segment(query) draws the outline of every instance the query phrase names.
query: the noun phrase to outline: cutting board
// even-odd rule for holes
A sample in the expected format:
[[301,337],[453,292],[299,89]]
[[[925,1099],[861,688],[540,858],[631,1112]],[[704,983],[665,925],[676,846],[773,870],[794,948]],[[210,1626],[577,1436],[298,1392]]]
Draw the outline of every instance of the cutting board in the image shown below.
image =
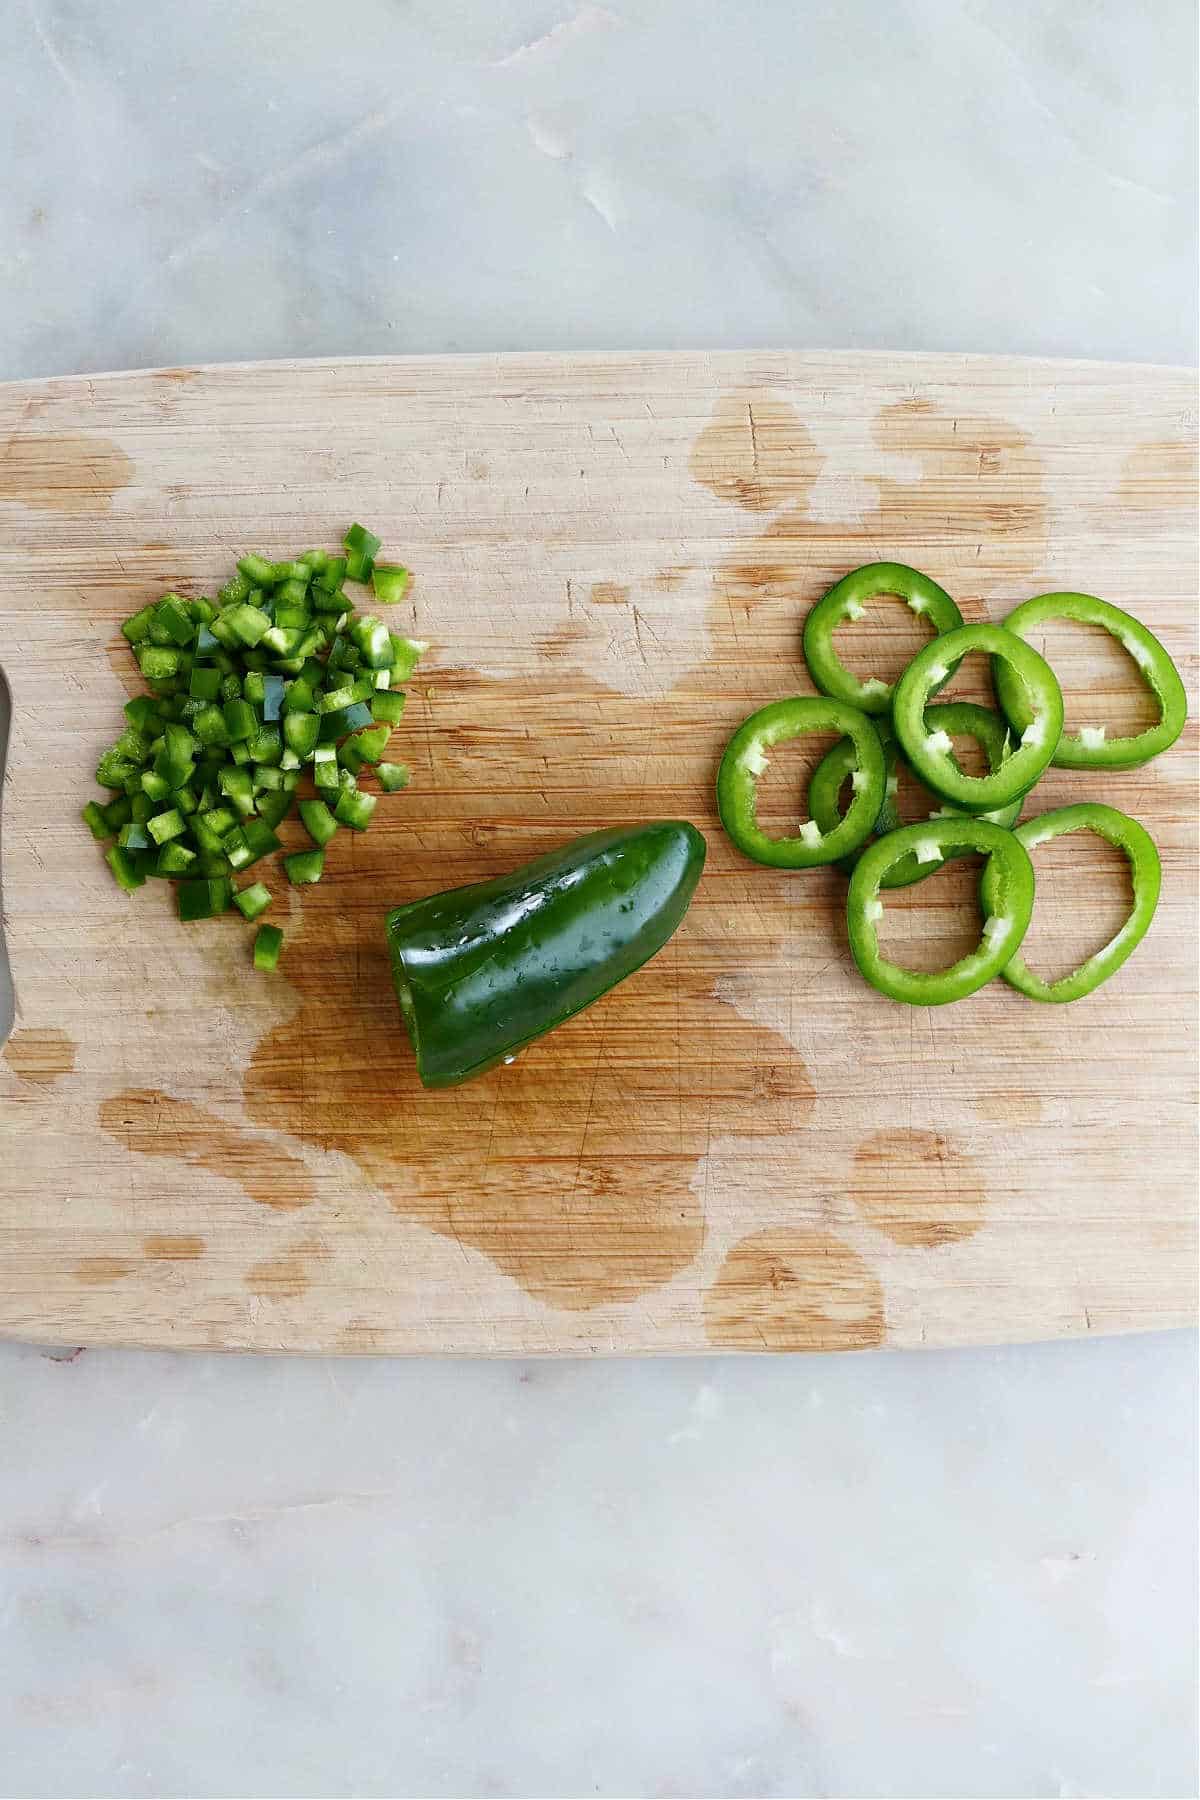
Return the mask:
[[[1107,988],[1074,1007],[1037,1007],[999,983],[950,1010],[907,1010],[867,990],[850,964],[839,872],[775,873],[740,859],[717,826],[712,783],[721,748],[742,716],[770,699],[811,690],[799,650],[803,614],[837,576],[870,559],[910,561],[948,587],[968,619],[997,618],[1028,595],[1069,586],[1131,608],[1163,637],[1196,693],[1195,386],[1188,372],[1065,362],[776,352],[720,355],[386,359],[170,369],[0,388],[0,651],[15,709],[3,822],[4,898],[19,1017],[0,1062],[0,1331],[22,1339],[293,1351],[534,1353],[825,1350],[1027,1339],[1178,1325],[1195,1317],[1196,730],[1153,765],[1100,779],[1052,771],[1031,808],[1101,797],[1145,821],[1165,857],[1163,903],[1146,944]],[[338,834],[320,887],[294,891],[269,874],[288,944],[280,974],[255,974],[240,919],[178,924],[166,883],[120,894],[77,815],[136,676],[118,621],[166,589],[212,594],[240,553],[335,546],[352,518],[374,527],[416,580],[393,625],[432,642],[391,753],[413,765],[411,789],[381,805],[368,835]],[[709,837],[709,866],[688,918],[668,949],[617,991],[507,1067],[456,1091],[422,1092],[388,981],[381,921],[389,905],[506,870],[587,830],[662,815],[691,818]],[[1057,971],[1106,940],[1122,914],[1123,875],[1083,838],[1040,851],[1041,896],[1029,960]],[[973,871],[958,866],[891,900],[885,942],[920,966],[938,967],[974,939]],[[1047,644],[1068,696],[1068,721],[1130,728],[1142,704],[1131,668],[1102,636],[1066,627]],[[894,674],[916,643],[900,603],[880,601],[844,642],[858,670]],[[781,829],[802,815],[804,759],[776,768],[762,802]]]

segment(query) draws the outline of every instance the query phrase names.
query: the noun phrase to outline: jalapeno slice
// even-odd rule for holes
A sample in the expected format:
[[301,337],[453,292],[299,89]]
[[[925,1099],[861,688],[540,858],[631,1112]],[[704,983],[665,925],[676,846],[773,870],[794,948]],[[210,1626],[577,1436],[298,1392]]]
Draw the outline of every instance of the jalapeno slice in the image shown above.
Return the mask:
[[[835,862],[867,841],[884,799],[884,752],[875,726],[865,713],[849,704],[823,697],[796,697],[768,704],[747,718],[737,729],[724,752],[717,779],[717,803],[723,826],[735,846],[754,861],[778,868],[807,868]],[[811,818],[795,836],[775,838],[763,831],[757,820],[757,788],[772,746],[816,731],[832,731],[851,741],[856,761],[851,776],[855,791],[845,817],[827,832]]]
[[861,682],[840,660],[833,643],[833,633],[842,622],[861,618],[867,601],[880,594],[899,594],[914,613],[928,619],[937,635],[962,625],[961,613],[952,598],[937,584],[917,570],[899,563],[879,562],[862,566],[838,581],[810,611],[804,625],[803,646],[805,659],[814,683],[823,693],[875,716],[888,713],[894,686],[876,677]]
[[[1159,723],[1134,736],[1109,737],[1104,723],[1084,725],[1079,731],[1062,734],[1052,759],[1054,766],[1081,769],[1138,767],[1171,746],[1182,732],[1187,716],[1187,697],[1181,678],[1166,648],[1147,628],[1129,614],[1094,596],[1067,591],[1040,595],[1019,605],[1004,621],[1004,628],[1026,641],[1044,622],[1064,618],[1101,627],[1123,645],[1159,704]],[[1025,730],[1033,712],[1026,689],[1007,664],[997,660],[992,670],[998,700],[1017,731]]]
[[[930,643],[914,658],[896,685],[892,719],[905,756],[925,784],[949,803],[973,815],[1004,808],[1027,793],[1049,764],[1062,734],[1063,698],[1052,669],[1027,643],[1001,626],[972,623],[947,633]],[[998,770],[980,778],[963,773],[953,757],[950,736],[945,730],[930,731],[924,714],[927,701],[971,651],[981,651],[1010,668],[1028,696],[1031,710],[1016,745]]]
[[[1128,958],[1146,934],[1156,909],[1161,885],[1161,863],[1153,839],[1139,822],[1108,806],[1097,803],[1083,803],[1056,809],[1027,821],[1012,834],[1029,850],[1060,835],[1090,830],[1123,851],[1129,861],[1134,899],[1128,918],[1109,943],[1065,977],[1049,983],[1032,973],[1019,953],[1002,970],[1004,979],[1026,996],[1043,1002],[1064,1003],[1083,998],[1108,980]],[[992,864],[987,864],[981,882],[981,901],[986,909],[996,902]]]
[[[1016,834],[981,818],[957,815],[901,828],[877,840],[863,853],[851,877],[847,899],[847,925],[851,950],[858,968],[868,983],[889,998],[919,1006],[945,1005],[971,995],[1004,970],[1017,951],[1031,919],[1034,895],[1034,872],[1027,850]],[[979,948],[944,970],[930,973],[909,970],[885,958],[879,950],[877,928],[884,906],[879,896],[884,878],[909,855],[932,862],[980,852],[989,858],[985,874],[992,876],[985,895],[981,885],[981,905],[985,914]]]
[[[1003,716],[969,702],[946,702],[926,708],[926,722],[953,735],[971,736],[983,747],[992,773],[1001,767],[1011,742]],[[810,778],[809,810],[823,831],[831,829],[840,816],[840,791],[855,762],[854,749],[845,739],[829,751]],[[880,719],[875,721],[885,754],[885,797],[872,834],[876,838],[902,826],[895,800],[898,765],[904,758],[890,722]],[[922,863],[911,855],[889,872],[880,883],[883,889],[893,889],[917,883],[941,866],[940,860]],[[982,816],[1002,826],[1011,827],[1019,816],[1024,796],[1020,796],[1008,806]],[[861,850],[841,860],[838,866],[849,876],[861,855]],[[941,808],[929,816],[936,818],[953,809]]]

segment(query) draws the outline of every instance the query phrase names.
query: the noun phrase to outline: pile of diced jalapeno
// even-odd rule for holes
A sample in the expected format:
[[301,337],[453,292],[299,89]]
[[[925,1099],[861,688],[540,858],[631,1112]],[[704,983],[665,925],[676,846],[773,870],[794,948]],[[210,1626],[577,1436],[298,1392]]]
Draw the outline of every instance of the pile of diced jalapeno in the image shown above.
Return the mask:
[[[747,856],[770,867],[794,870],[836,863],[848,874],[847,927],[850,949],[863,978],[888,997],[915,1005],[939,1005],[965,998],[999,975],[1026,997],[1057,1004],[1081,999],[1111,978],[1149,929],[1161,888],[1161,867],[1156,845],[1139,822],[1097,801],[1061,807],[1017,824],[1023,805],[1049,767],[1096,772],[1140,767],[1176,742],[1187,719],[1184,685],[1165,647],[1138,619],[1093,596],[1064,591],[1038,596],[1015,608],[1001,624],[964,624],[955,601],[929,577],[905,565],[881,561],[844,576],[812,609],[804,626],[804,658],[819,695],[773,701],[743,721],[725,749],[717,781],[718,808],[727,836]],[[1029,852],[1043,842],[1076,832],[1091,832],[1123,851],[1130,866],[1134,902],[1125,923],[1108,943],[1065,977],[1049,983],[1032,974],[1019,952],[1034,911],[1035,879]],[[884,957],[877,942],[883,891],[923,880],[950,858],[975,853],[987,857],[979,890],[983,932],[977,949],[936,974],[909,970]],[[1056,618],[1102,628],[1121,643],[1158,704],[1158,722],[1134,736],[1110,736],[1105,721],[1065,732],[1063,698],[1056,675],[1026,638]],[[898,594],[935,632],[893,685],[875,676],[862,681],[844,665],[833,643],[837,627],[862,618],[868,601],[879,594]],[[810,732],[833,730],[840,738],[814,772],[808,793],[811,816],[794,836],[770,836],[757,821],[758,786],[774,747]],[[935,697],[971,651],[989,656],[997,703],[995,712],[965,703],[935,703]],[[924,823],[901,826],[895,803],[897,766],[903,763],[938,804]],[[966,773],[955,755],[954,733],[974,739],[986,752],[989,770],[981,776]]]
[[[339,827],[366,831],[379,797],[359,784],[370,773],[385,794],[406,786],[409,770],[386,757],[391,731],[403,716],[406,684],[425,645],[393,632],[374,614],[356,614],[344,590],[346,580],[370,585],[378,602],[389,606],[405,598],[410,576],[404,567],[376,562],[381,540],[355,523],[344,537],[344,555],[311,549],[285,563],[247,554],[214,600],[169,593],[126,619],[122,627],[149,690],[125,705],[126,728],[98,760],[96,780],[113,797],[85,805],[82,817],[98,841],[110,843],[105,857],[120,888],[132,892],[152,876],[173,880],[181,920],[205,919],[234,907],[253,922],[272,904],[262,880],[241,878],[282,846],[276,830],[295,802],[313,847],[282,858],[285,875],[296,886],[320,880],[327,846]],[[277,926],[263,925],[254,942],[254,963],[263,970],[276,967],[284,935]],[[313,796],[298,797],[305,777],[312,778]]]

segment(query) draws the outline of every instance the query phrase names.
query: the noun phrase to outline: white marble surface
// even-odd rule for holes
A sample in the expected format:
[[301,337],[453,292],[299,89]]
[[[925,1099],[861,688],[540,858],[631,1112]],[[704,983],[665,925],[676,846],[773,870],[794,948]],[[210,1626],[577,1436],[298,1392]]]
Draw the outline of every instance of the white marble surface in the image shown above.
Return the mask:
[[[310,1363],[84,1353],[70,1360],[0,1345],[0,1795],[1195,1795],[1196,1341],[1180,1336],[974,1353],[653,1364]],[[1022,351],[1187,361],[1196,355],[1192,6],[1026,0],[578,4],[571,0],[215,0],[150,8],[125,0],[12,0],[0,9],[0,376],[309,352],[775,343]]]

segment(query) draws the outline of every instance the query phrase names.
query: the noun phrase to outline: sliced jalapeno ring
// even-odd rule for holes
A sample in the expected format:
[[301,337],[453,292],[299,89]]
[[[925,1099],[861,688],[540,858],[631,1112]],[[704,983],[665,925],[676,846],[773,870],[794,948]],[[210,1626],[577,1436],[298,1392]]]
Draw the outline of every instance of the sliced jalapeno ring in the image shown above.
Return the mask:
[[[1049,764],[1062,734],[1063,698],[1052,669],[1024,640],[999,625],[970,624],[944,634],[919,651],[896,685],[892,720],[908,762],[926,785],[952,805],[972,814],[989,813],[1008,806],[1028,792]],[[1029,696],[1032,710],[1017,742],[998,770],[980,778],[963,773],[954,760],[948,734],[929,731],[924,711],[931,694],[948,679],[965,655],[980,650],[1010,668]]]
[[[870,985],[890,998],[914,1005],[942,1005],[968,997],[1000,973],[1013,958],[1030,923],[1034,896],[1034,873],[1028,852],[1015,833],[976,817],[959,815],[901,828],[879,839],[863,852],[850,881],[847,899],[847,924],[851,950],[858,968]],[[877,924],[884,908],[879,896],[885,876],[909,856],[932,861],[981,852],[989,858],[985,873],[992,875],[986,896],[980,891],[985,918],[978,948],[945,970],[929,973],[909,970],[884,958],[878,947]]]
[[[969,702],[936,703],[926,709],[926,721],[933,729],[945,731],[949,736],[970,736],[982,746],[993,774],[1001,766],[1012,743],[1003,715]],[[809,811],[824,832],[833,828],[840,817],[840,790],[855,766],[855,752],[845,739],[829,751],[810,778]],[[872,833],[876,838],[901,827],[902,822],[896,806],[897,769],[904,758],[890,722],[879,718],[875,723],[885,754],[885,796]],[[880,883],[883,889],[890,890],[920,882],[942,865],[940,860],[922,863],[911,855],[889,872]],[[1025,797],[1020,796],[1006,807],[980,816],[1009,829],[1018,818]],[[838,866],[849,876],[861,855],[861,850],[841,859]],[[929,815],[934,818],[956,809],[942,807]]]
[[899,563],[879,562],[863,566],[838,581],[810,611],[804,625],[803,646],[805,659],[814,683],[823,693],[874,715],[887,714],[892,698],[892,684],[873,677],[863,683],[841,661],[832,642],[835,629],[843,622],[860,618],[868,601],[881,594],[899,594],[915,614],[928,619],[937,635],[962,625],[961,613],[952,598],[937,584],[917,570]]
[[[797,697],[769,704],[748,717],[732,736],[722,758],[717,781],[717,802],[723,826],[737,848],[759,863],[780,868],[808,868],[834,862],[866,842],[884,799],[884,752],[873,722],[861,710],[837,700],[821,697]],[[852,742],[861,781],[844,818],[827,833],[811,818],[796,836],[775,838],[763,831],[757,821],[757,786],[773,746],[811,732],[831,731]]]
[[[1123,851],[1129,861],[1134,899],[1128,918],[1111,940],[1068,975],[1049,984],[1034,974],[1018,953],[1002,970],[1005,980],[1031,999],[1060,1004],[1085,997],[1109,979],[1122,965],[1145,936],[1156,910],[1161,884],[1161,863],[1152,837],[1138,822],[1105,804],[1087,803],[1059,808],[1029,820],[1013,834],[1029,850],[1058,836],[1090,830]],[[992,866],[989,862],[981,880],[981,900],[986,909],[995,902]]]
[[[1072,592],[1056,592],[1035,597],[1018,606],[1004,621],[1004,628],[1024,640],[1049,620],[1068,619],[1101,627],[1124,646],[1157,701],[1161,715],[1157,724],[1132,737],[1109,737],[1103,721],[1062,735],[1052,760],[1057,767],[1082,769],[1138,767],[1171,746],[1182,732],[1187,716],[1187,697],[1181,678],[1166,648],[1147,628],[1129,614],[1096,597]],[[1023,731],[1032,717],[1028,695],[1009,667],[997,661],[992,670],[998,700],[1017,731]]]

